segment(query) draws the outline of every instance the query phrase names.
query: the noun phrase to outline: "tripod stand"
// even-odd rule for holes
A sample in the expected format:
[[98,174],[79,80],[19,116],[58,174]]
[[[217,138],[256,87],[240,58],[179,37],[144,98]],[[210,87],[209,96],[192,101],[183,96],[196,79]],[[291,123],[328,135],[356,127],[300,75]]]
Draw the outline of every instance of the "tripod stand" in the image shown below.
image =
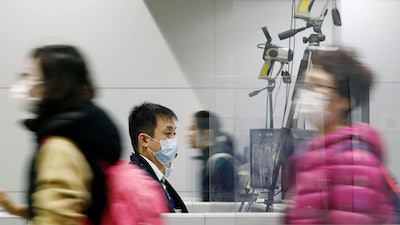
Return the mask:
[[[267,80],[267,86],[259,90],[249,93],[249,97],[253,97],[262,91],[266,89],[268,90],[266,109],[266,122],[265,129],[254,129],[250,130],[251,134],[251,141],[250,164],[251,172],[250,185],[254,193],[255,188],[263,188],[256,201],[258,203],[265,203],[267,207],[268,212],[272,203],[267,200],[269,200],[267,192],[271,182],[272,174],[273,161],[270,162],[274,155],[273,150],[276,149],[276,142],[275,138],[279,130],[273,129],[274,125],[273,118],[273,95],[272,93],[275,87],[276,79],[282,71],[283,83],[290,83],[291,80],[288,72],[283,70],[284,64],[292,60],[293,52],[289,49],[271,44],[272,39],[269,34],[267,28],[263,27],[262,29],[268,41],[263,45],[261,43],[258,47],[263,46],[264,50],[263,57],[265,62],[258,78]],[[273,66],[275,62],[280,62],[280,68],[274,77],[270,75]],[[252,199],[246,208],[248,209],[252,203]],[[269,120],[269,130],[268,127],[268,118]],[[250,191],[248,188],[246,192]]]
[[[272,211],[272,206],[274,194],[274,191],[276,187],[280,170],[281,170],[281,185],[282,197],[283,199],[289,185],[288,180],[288,171],[287,158],[294,152],[295,140],[294,134],[294,130],[297,126],[298,120],[294,118],[296,107],[296,100],[295,102],[298,87],[298,83],[304,79],[305,73],[309,65],[309,61],[311,57],[314,48],[320,45],[320,42],[325,40],[325,36],[322,34],[320,29],[313,29],[319,32],[316,34],[312,34],[308,37],[303,38],[303,42],[309,44],[304,51],[300,64],[292,96],[292,102],[289,111],[287,120],[285,126],[281,130],[281,131],[277,145],[277,154],[275,159],[273,172],[272,183],[269,190],[268,203],[270,204],[267,208],[268,211]],[[301,139],[310,136],[312,132],[305,130],[296,130],[296,136]]]
[[[286,123],[279,131],[277,140],[273,140],[274,144],[275,154],[272,173],[272,180],[266,191],[264,193],[260,192],[259,198],[263,194],[265,199],[264,202],[266,205],[266,211],[271,212],[275,194],[279,174],[281,170],[281,189],[282,197],[283,199],[289,185],[288,180],[288,170],[287,159],[294,151],[295,141],[303,139],[312,135],[314,131],[310,131],[303,129],[305,128],[296,130],[299,120],[294,118],[296,110],[296,96],[298,87],[298,83],[304,79],[305,71],[307,70],[313,49],[314,49],[321,44],[319,43],[325,40],[325,35],[323,35],[321,29],[324,19],[327,14],[327,7],[330,0],[326,0],[319,17],[311,17],[309,14],[314,1],[309,1],[303,0],[299,2],[298,10],[299,14],[295,13],[294,18],[306,19],[306,26],[301,28],[288,30],[279,34],[279,38],[282,40],[293,36],[297,33],[313,26],[314,33],[307,37],[303,37],[303,43],[307,43],[309,44],[304,51],[300,64],[295,85],[293,90],[292,101],[289,111]],[[333,21],[336,26],[341,26],[340,16],[335,3],[335,7],[332,11]],[[268,74],[270,68],[267,59],[265,68],[261,71],[268,71],[262,75]],[[274,133],[274,128],[270,130]],[[266,129],[266,133],[271,132]],[[267,48],[265,48],[265,52],[267,52]]]
[[[253,194],[256,189],[262,190],[258,193],[256,201],[254,202],[266,205],[265,211],[272,211],[272,198],[269,197],[271,183],[274,165],[274,159],[276,156],[275,151],[278,140],[280,129],[273,129],[273,111],[272,92],[275,86],[275,79],[269,79],[267,87],[263,88],[268,90],[267,103],[266,129],[250,129],[250,144],[251,148],[250,155],[250,173],[251,177],[249,182],[251,188],[247,190],[247,194],[252,189],[251,195],[252,197],[246,208],[248,211],[253,203]],[[268,119],[269,118],[270,126],[268,129]],[[268,111],[270,115],[268,117]]]
[[[289,72],[283,70],[283,64],[287,61],[280,61],[281,65],[279,70],[273,78],[267,76],[268,83],[266,87],[248,94],[251,98],[263,90],[268,89],[266,116],[266,122],[265,129],[250,129],[251,136],[250,141],[251,148],[250,163],[251,172],[250,185],[254,193],[256,188],[262,189],[259,193],[255,202],[265,204],[265,211],[270,212],[272,211],[273,196],[275,196],[275,191],[276,185],[271,186],[274,167],[274,159],[278,156],[275,152],[278,141],[277,137],[280,136],[281,129],[274,129],[273,114],[273,95],[272,93],[275,87],[278,74],[282,75],[283,82],[289,84],[291,81]],[[253,201],[251,200],[246,208],[249,209]],[[292,58],[291,51],[288,51],[290,58],[288,57],[291,61]],[[269,128],[268,125],[268,118],[269,120]]]

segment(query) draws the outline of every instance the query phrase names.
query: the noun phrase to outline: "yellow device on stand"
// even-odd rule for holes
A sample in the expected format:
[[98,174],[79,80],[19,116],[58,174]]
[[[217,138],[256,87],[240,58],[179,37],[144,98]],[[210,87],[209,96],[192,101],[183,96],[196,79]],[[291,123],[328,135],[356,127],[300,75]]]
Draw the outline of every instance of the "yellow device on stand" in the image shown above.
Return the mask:
[[[282,70],[284,64],[287,63],[293,59],[293,53],[290,49],[272,44],[271,43],[272,39],[266,27],[262,27],[262,29],[267,39],[267,41],[263,46],[264,50],[263,55],[264,63],[258,78],[261,79],[275,79],[279,74]],[[272,77],[270,75],[271,70],[273,66],[276,61],[280,62],[280,68],[276,76]],[[257,46],[259,47],[263,44],[261,44]]]

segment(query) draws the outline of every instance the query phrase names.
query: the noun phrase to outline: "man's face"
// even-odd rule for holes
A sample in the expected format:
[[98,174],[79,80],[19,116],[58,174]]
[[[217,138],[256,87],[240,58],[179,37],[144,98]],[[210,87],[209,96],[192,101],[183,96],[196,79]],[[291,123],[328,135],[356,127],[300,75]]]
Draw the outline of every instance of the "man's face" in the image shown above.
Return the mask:
[[156,141],[171,139],[175,137],[176,133],[176,128],[177,128],[173,119],[172,118],[168,118],[158,117],[157,120],[157,125],[154,131],[154,135],[153,138],[157,140],[155,141],[149,138],[149,147],[150,147],[152,151],[157,152],[161,150],[161,145]]
[[196,118],[192,118],[190,123],[188,127],[188,131],[187,136],[189,143],[190,147],[193,148],[197,148],[202,149],[208,147],[210,144],[210,139],[209,141],[210,135],[210,130],[199,130],[197,127],[197,123]]
[[187,137],[189,144],[190,147],[193,148],[197,148],[197,143],[196,145],[197,139],[197,133],[196,122],[195,118],[192,118],[189,124],[187,133]]
[[154,131],[153,137],[150,137],[149,134],[142,133],[139,137],[141,140],[143,148],[141,154],[143,155],[155,164],[159,168],[161,172],[165,174],[165,166],[170,167],[170,162],[166,165],[162,165],[155,157],[153,153],[159,152],[161,150],[161,146],[159,142],[161,140],[165,140],[174,138],[176,134],[176,126],[174,120],[171,118],[167,118],[157,117],[157,125]]

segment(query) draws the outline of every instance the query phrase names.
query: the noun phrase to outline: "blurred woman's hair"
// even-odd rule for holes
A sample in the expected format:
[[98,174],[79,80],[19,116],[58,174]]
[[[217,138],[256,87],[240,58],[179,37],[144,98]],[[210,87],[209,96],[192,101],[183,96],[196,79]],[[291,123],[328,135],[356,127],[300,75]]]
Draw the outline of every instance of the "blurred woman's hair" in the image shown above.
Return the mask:
[[38,59],[43,74],[45,85],[45,91],[44,96],[39,105],[38,115],[53,115],[58,113],[75,109],[84,105],[90,101],[95,95],[95,89],[92,83],[88,69],[84,58],[77,48],[69,45],[50,45],[37,48],[32,51],[31,56],[34,59]]

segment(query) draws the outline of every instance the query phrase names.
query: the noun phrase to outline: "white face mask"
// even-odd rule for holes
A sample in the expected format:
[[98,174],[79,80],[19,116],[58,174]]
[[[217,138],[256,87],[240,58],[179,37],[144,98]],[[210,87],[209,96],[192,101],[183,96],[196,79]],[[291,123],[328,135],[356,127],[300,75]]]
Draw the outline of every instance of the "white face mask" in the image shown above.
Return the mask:
[[165,173],[164,177],[167,178],[168,178],[173,171],[174,169],[173,164],[171,161],[170,167],[165,166]]
[[152,151],[149,147],[149,149],[153,154],[158,161],[163,165],[165,165],[168,163],[172,162],[176,157],[178,150],[178,141],[176,137],[171,139],[161,140],[159,141],[149,136],[150,138],[159,143],[160,143],[161,149],[160,151],[156,152]]
[[21,109],[28,112],[35,113],[37,112],[38,108],[38,102],[42,99],[40,98],[34,97],[30,97],[30,93],[33,88],[37,85],[45,83],[42,81],[33,81],[29,80],[21,79],[11,86],[10,91],[9,89],[11,99],[14,101],[17,108]]
[[297,101],[299,112],[305,116],[305,119],[317,128],[322,128],[324,123],[331,118],[332,114],[331,112],[327,111],[327,106],[329,103],[329,96],[324,94],[304,89],[302,89],[299,94],[299,98]]

